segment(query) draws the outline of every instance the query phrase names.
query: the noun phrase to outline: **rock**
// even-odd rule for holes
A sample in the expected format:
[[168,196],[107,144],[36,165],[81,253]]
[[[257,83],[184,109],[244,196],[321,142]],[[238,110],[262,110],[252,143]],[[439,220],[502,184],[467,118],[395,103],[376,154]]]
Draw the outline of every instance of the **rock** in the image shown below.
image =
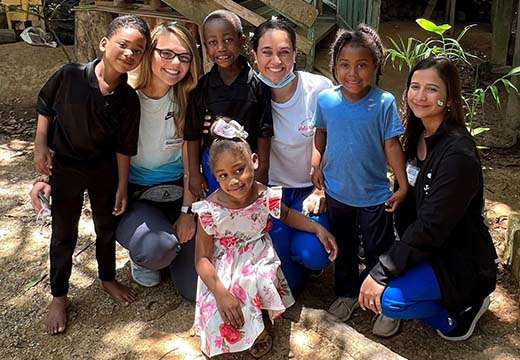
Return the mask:
[[0,44],[15,43],[16,41],[16,34],[14,30],[6,29],[0,29]]
[[516,212],[511,213],[508,219],[508,238],[506,244],[505,254],[512,271],[513,275],[520,284],[520,213]]
[[371,340],[355,330],[348,325],[342,322],[337,322],[336,318],[329,314],[324,310],[317,310],[303,307],[300,317],[300,324],[307,328],[315,331],[325,337],[334,344],[342,349],[344,353],[355,359],[388,360],[403,360],[403,357],[384,346],[376,342]]

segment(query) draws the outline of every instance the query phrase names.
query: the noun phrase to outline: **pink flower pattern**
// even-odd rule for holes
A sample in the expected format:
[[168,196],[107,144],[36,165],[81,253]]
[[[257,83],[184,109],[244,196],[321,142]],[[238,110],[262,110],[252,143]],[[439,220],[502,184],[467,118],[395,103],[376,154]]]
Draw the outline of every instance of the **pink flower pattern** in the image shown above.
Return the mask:
[[194,328],[201,337],[202,351],[210,357],[229,352],[239,352],[249,349],[263,329],[262,309],[266,309],[271,316],[279,316],[286,308],[295,302],[280,268],[280,261],[274,250],[267,229],[270,216],[279,217],[281,206],[281,188],[268,188],[249,206],[239,209],[228,209],[207,200],[197,202],[192,205],[193,209],[199,216],[201,226],[206,232],[214,237],[214,249],[212,259],[222,284],[240,301],[245,323],[241,329],[235,329],[224,324],[217,308],[214,296],[199,278]]

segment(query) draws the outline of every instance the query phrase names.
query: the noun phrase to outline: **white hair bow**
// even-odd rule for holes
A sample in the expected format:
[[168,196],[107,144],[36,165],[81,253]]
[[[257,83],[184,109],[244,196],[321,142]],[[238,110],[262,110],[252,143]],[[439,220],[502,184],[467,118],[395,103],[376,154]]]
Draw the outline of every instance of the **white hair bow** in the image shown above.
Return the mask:
[[236,138],[245,139],[248,137],[248,133],[244,130],[243,126],[238,123],[237,121],[233,120],[227,121],[223,118],[219,118],[211,125],[211,131],[214,136],[226,139],[232,139]]

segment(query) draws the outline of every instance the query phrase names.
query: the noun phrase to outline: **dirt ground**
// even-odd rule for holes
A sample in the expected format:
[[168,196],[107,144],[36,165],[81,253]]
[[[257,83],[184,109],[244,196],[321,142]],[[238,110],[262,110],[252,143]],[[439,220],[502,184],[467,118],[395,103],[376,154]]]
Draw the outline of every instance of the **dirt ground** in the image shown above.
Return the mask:
[[[117,276],[123,282],[132,286],[138,292],[139,300],[126,309],[118,306],[99,288],[94,251],[95,234],[89,218],[89,207],[85,207],[80,227],[80,235],[75,254],[70,293],[69,326],[64,335],[51,337],[44,333],[46,308],[50,300],[48,270],[49,226],[38,224],[28,202],[27,193],[36,174],[32,166],[33,136],[35,125],[35,95],[43,83],[65,60],[60,50],[18,44],[0,45],[0,317],[0,357],[8,359],[202,359],[198,338],[191,334],[194,305],[183,301],[169,281],[164,281],[156,288],[146,289],[132,283],[127,254],[120,246],[117,251]],[[417,321],[404,321],[401,331],[391,339],[379,339],[370,334],[372,315],[358,310],[347,324],[369,338],[410,359],[520,359],[520,300],[518,284],[512,279],[502,256],[499,280],[489,311],[484,314],[472,338],[462,343],[450,343],[439,338],[434,331]],[[482,154],[484,170],[487,217],[499,253],[503,255],[507,219],[510,211],[520,211],[520,146],[504,149],[498,148],[508,143],[510,135],[501,112],[487,107],[479,122],[491,126],[491,131],[476,140],[487,147]],[[352,358],[344,354],[341,346],[330,341],[325,333],[318,333],[298,322],[298,310],[293,310],[275,324],[275,345],[265,359],[329,359]],[[298,303],[311,308],[325,309],[333,300],[330,267],[321,278],[311,280],[298,299]],[[489,51],[491,40],[488,26],[484,25],[467,39],[467,45],[485,53]],[[406,76],[386,68],[381,86],[400,95]],[[417,25],[393,22],[381,24],[381,33],[391,35],[417,31]],[[248,359],[249,355],[231,355],[227,359]]]

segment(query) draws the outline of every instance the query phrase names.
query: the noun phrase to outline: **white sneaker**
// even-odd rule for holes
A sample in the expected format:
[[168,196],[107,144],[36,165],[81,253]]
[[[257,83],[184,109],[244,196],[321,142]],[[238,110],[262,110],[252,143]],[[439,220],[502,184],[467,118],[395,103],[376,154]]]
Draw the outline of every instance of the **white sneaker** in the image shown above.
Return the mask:
[[159,284],[161,280],[160,271],[150,270],[145,268],[137,264],[130,258],[131,266],[131,274],[134,281],[140,285],[146,287],[151,287],[155,286]]
[[390,337],[394,335],[399,331],[401,321],[402,320],[388,317],[382,314],[378,314],[375,319],[372,330],[373,334],[379,337],[386,338]]

